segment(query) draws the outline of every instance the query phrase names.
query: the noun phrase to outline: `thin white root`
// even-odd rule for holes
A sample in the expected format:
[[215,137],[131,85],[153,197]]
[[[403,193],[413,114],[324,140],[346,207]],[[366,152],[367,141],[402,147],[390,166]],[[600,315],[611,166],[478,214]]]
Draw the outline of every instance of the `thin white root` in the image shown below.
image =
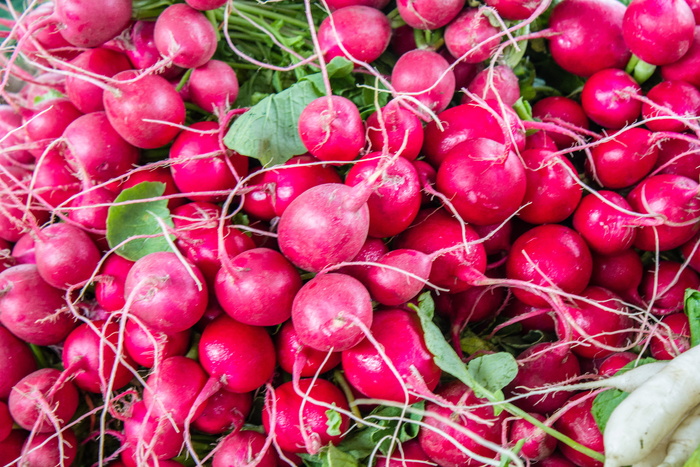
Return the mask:
[[658,467],[682,467],[691,456],[700,443],[700,405],[697,405],[671,434],[665,457]]

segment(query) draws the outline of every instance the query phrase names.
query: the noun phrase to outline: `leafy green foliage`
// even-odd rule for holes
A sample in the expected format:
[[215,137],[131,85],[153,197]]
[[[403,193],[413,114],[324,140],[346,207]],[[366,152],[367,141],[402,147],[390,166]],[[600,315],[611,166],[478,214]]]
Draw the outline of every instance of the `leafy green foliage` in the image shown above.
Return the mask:
[[[129,241],[117,249],[117,253],[124,258],[134,261],[153,252],[170,251],[170,246],[163,232],[161,222],[168,227],[174,226],[167,204],[168,200],[151,200],[164,194],[165,184],[158,182],[143,182],[131,188],[122,191],[108,211],[107,224],[107,242],[112,249],[123,242]],[[133,238],[137,236],[154,236],[147,238]],[[122,204],[130,201],[134,203]]]
[[684,300],[685,305],[684,307],[686,315],[688,316],[690,329],[690,336],[691,346],[696,346],[700,341],[700,291],[686,288]]
[[329,409],[325,412],[327,419],[326,423],[327,429],[326,431],[329,436],[338,436],[342,433],[340,429],[342,423],[342,419],[340,415],[336,410]]

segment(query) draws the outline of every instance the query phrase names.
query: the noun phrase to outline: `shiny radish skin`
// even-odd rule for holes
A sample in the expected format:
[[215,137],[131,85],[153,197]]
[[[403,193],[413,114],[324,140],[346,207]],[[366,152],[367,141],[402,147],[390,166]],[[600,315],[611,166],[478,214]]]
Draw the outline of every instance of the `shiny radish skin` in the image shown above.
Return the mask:
[[416,250],[402,249],[397,249],[389,252],[376,261],[379,265],[371,267],[367,276],[367,287],[373,299],[386,306],[397,306],[407,302],[416,296],[423,289],[432,269],[432,257]]
[[[325,59],[329,62],[336,57],[342,57],[355,61],[370,63],[376,60],[382,55],[389,45],[392,31],[390,21],[386,15],[378,9],[363,5],[353,5],[337,9],[321,22],[318,31],[319,44]],[[356,26],[362,24],[361,29]]]
[[127,27],[132,15],[132,0],[109,0],[97,2],[87,2],[76,0],[56,0],[55,5],[55,15],[63,27],[58,30],[61,36],[71,44],[77,47],[97,47],[115,37]]
[[174,65],[184,68],[195,68],[205,65],[214,55],[217,45],[217,34],[214,27],[205,14],[185,4],[174,4],[166,8],[157,18],[154,31],[155,46],[162,56],[170,58]]

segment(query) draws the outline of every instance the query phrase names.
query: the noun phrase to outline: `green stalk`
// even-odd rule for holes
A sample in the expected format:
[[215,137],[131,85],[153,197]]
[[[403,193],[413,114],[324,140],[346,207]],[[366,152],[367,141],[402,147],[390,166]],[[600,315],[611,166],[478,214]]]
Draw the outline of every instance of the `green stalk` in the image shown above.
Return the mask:
[[236,8],[243,12],[257,15],[295,25],[299,27],[308,29],[308,25],[305,21],[301,21],[289,16],[279,13],[243,3],[237,3]]

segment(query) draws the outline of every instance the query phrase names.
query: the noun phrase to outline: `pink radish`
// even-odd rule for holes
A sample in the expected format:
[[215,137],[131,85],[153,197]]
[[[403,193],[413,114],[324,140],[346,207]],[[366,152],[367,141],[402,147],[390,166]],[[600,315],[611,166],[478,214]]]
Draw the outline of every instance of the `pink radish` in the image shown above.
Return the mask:
[[611,129],[619,129],[634,122],[641,113],[642,103],[634,97],[641,94],[641,89],[631,76],[621,70],[611,68],[598,71],[589,78],[584,85],[581,95],[581,105],[589,118],[603,127]]
[[121,309],[125,305],[124,288],[124,284],[129,271],[133,265],[135,263],[116,254],[108,257],[104,262],[100,271],[100,275],[105,276],[97,282],[95,286],[95,297],[99,304],[107,311],[116,311]]
[[148,409],[142,400],[131,404],[129,416],[124,422],[124,434],[123,445],[124,449],[120,454],[122,462],[128,467],[138,467],[151,464],[164,465],[157,460],[170,459],[178,455],[182,447],[184,439],[182,430],[174,425],[168,419],[158,417]]
[[653,134],[649,131],[642,128],[629,128],[615,135],[612,139],[600,143],[591,148],[592,166],[588,167],[597,181],[604,187],[614,189],[629,187],[641,180],[651,171],[657,160],[659,151],[653,141]]
[[65,289],[69,287],[86,281],[96,273],[97,266],[101,258],[101,254],[94,242],[84,231],[73,225],[64,223],[57,223],[48,226],[41,230],[36,241],[35,248],[37,269],[42,278],[49,284],[56,288]]
[[188,88],[192,102],[207,111],[212,113],[225,110],[232,106],[235,102],[237,98],[239,90],[239,85],[237,76],[234,69],[226,63],[222,61],[213,59],[200,66],[192,70],[188,83]]
[[419,155],[424,139],[422,124],[417,115],[412,111],[400,106],[398,101],[393,100],[381,109],[381,123],[380,119],[380,112],[373,113],[366,119],[367,135],[373,151],[384,151],[386,146],[386,150],[391,154],[399,153],[403,157],[409,160],[414,160]]
[[[329,61],[336,57],[346,57],[350,59],[368,63],[377,60],[388,47],[391,36],[391,28],[389,19],[378,9],[362,5],[353,5],[335,10],[330,16],[324,19],[319,27],[318,34],[319,44],[326,60]],[[362,24],[363,28],[357,29],[357,24]]]
[[402,249],[397,249],[389,252],[378,259],[377,265],[370,268],[367,277],[366,285],[373,299],[383,305],[390,306],[397,306],[407,302],[416,296],[425,287],[425,283],[430,275],[433,257],[416,250]]
[[313,156],[322,161],[334,161],[347,162],[357,158],[364,144],[363,126],[359,111],[353,102],[344,97],[334,95],[321,97],[314,100],[306,106],[299,116],[298,129],[302,143]]
[[[642,116],[647,120],[646,125],[651,131],[667,131],[682,132],[688,129],[688,124],[696,121],[697,115],[700,111],[700,91],[690,83],[675,80],[662,82],[651,88],[646,97],[656,105],[645,102],[642,107]],[[679,116],[679,119],[668,119],[669,116]]]
[[639,254],[631,248],[614,254],[607,255],[593,254],[593,272],[591,278],[591,285],[596,285],[605,287],[619,295],[627,301],[635,304],[640,303],[640,298],[637,290],[642,280],[643,272],[643,265]]
[[[162,56],[172,59],[172,63],[183,68],[197,68],[207,63],[212,57],[216,50],[217,41],[215,28],[204,14],[185,4],[175,4],[168,7],[159,15],[155,25],[154,35],[155,45]],[[187,27],[183,28],[184,23]]]
[[675,261],[662,261],[645,269],[639,289],[640,294],[644,301],[652,306],[651,312],[658,316],[683,311],[685,291],[689,289],[697,290],[700,286],[700,276],[694,271]]
[[202,432],[209,434],[222,434],[226,432],[236,431],[243,426],[252,408],[253,402],[253,393],[233,393],[223,388],[208,399],[201,413],[193,422],[193,427]]
[[649,341],[649,346],[652,357],[659,360],[669,360],[686,351],[691,347],[689,317],[680,311],[679,313],[673,313],[663,317],[653,333]]
[[244,430],[232,433],[221,441],[212,459],[212,467],[227,467],[231,466],[244,467],[250,466],[263,467],[276,467],[279,465],[277,455],[272,446],[266,443],[267,437],[259,432],[248,430]]
[[317,373],[323,373],[328,371],[339,364],[341,360],[341,356],[340,352],[332,352],[329,357],[328,352],[319,351],[303,344],[294,328],[291,320],[283,324],[276,336],[275,345],[277,358],[280,368],[290,374],[295,375],[295,368],[298,368],[299,376],[304,377],[309,377],[313,376]]
[[415,29],[430,30],[437,29],[445,26],[456,17],[465,5],[465,0],[442,0],[437,4],[430,0],[399,0],[397,3],[398,11],[402,19],[410,26]]
[[397,92],[411,96],[434,112],[440,112],[447,108],[455,92],[455,74],[449,67],[449,63],[442,56],[435,52],[421,49],[416,49],[403,54],[395,64],[391,76],[391,82]]
[[[131,64],[127,56],[119,52],[102,47],[87,50],[71,60],[70,64],[89,73],[110,78],[120,72],[132,69]],[[104,110],[103,97],[103,88],[80,78],[79,75],[70,75],[66,77],[66,92],[72,103],[83,113],[95,112]]]
[[63,27],[59,29],[60,34],[71,44],[78,47],[96,47],[115,37],[127,27],[132,14],[132,0],[108,0],[104,2],[97,3],[74,0],[56,0],[54,14]]
[[6,327],[0,325],[0,357],[6,362],[0,382],[0,400],[7,400],[14,385],[27,375],[38,369],[32,351],[28,344],[12,334]]
[[[569,124],[587,131],[589,127],[589,121],[587,116],[580,104],[576,100],[561,96],[550,96],[537,101],[532,108],[532,116],[548,123],[563,124]],[[552,131],[545,134],[552,139],[560,149],[569,147],[577,142],[570,136]],[[562,125],[564,129],[568,127]]]
[[[519,455],[527,460],[535,462],[543,459],[551,455],[557,447],[557,440],[529,422],[523,419],[516,419],[510,426],[508,438],[510,443],[514,444],[519,440],[525,441],[520,450]],[[537,413],[528,414],[542,423],[546,421],[545,417]]]
[[168,334],[151,330],[143,326],[138,324],[133,320],[128,320],[125,327],[125,333],[124,346],[127,354],[138,364],[145,367],[150,368],[162,360],[173,356],[184,355],[189,349],[192,331],[188,330],[172,334]]
[[573,227],[586,241],[590,248],[600,254],[609,255],[619,253],[631,247],[636,237],[635,225],[639,223],[637,218],[621,211],[620,208],[631,212],[631,207],[622,195],[608,190],[601,190],[596,193],[585,196],[576,210],[573,217]]
[[[558,431],[579,443],[602,454],[604,450],[603,436],[592,414],[592,409],[594,398],[590,397],[585,398],[587,394],[583,393],[572,397],[567,403],[567,410],[562,412],[561,415],[554,424],[554,428]],[[602,462],[596,461],[577,450],[563,443],[559,443],[559,448],[564,456],[577,466],[596,467],[602,467]]]
[[445,44],[451,55],[456,58],[463,58],[466,63],[478,63],[487,60],[494,52],[498,46],[500,41],[496,36],[499,32],[499,28],[493,26],[490,21],[485,8],[467,8],[448,24],[444,33]]

